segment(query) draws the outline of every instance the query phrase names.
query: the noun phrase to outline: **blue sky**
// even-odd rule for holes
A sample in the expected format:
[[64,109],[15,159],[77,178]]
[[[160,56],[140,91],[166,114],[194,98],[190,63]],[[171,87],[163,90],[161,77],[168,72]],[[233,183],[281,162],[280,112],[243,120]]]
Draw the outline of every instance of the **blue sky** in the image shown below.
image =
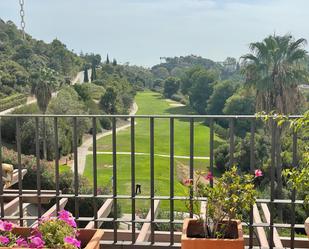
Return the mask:
[[[49,42],[56,37],[76,52],[91,52],[100,53],[104,58],[107,54],[123,63],[128,62],[139,65],[150,66],[160,62],[160,57],[194,54],[222,62],[228,56],[238,57],[248,52],[248,44],[253,41],[257,41],[274,32],[278,34],[292,33],[296,38],[302,37],[309,39],[309,14],[309,0],[25,0],[26,20],[26,31],[36,38]],[[19,23],[19,11],[18,0],[0,0],[0,18],[13,21]]]

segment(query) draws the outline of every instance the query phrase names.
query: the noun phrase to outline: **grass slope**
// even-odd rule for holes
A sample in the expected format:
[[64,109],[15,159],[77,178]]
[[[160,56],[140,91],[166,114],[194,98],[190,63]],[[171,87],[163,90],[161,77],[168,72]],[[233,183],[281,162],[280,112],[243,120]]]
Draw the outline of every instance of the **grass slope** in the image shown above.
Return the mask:
[[[137,114],[192,114],[194,113],[190,107],[184,106],[172,106],[171,103],[162,98],[160,94],[148,91],[138,93],[135,99],[139,108]],[[170,187],[170,159],[166,157],[155,156],[154,162],[155,166],[155,194],[160,195],[169,196]],[[189,125],[188,120],[183,120],[175,119],[174,126],[174,145],[175,155],[180,156],[190,156]],[[130,194],[131,184],[131,160],[130,155],[117,155],[117,180],[118,194]],[[169,137],[170,133],[169,124],[169,119],[155,119],[154,128],[154,145],[155,154],[169,155]],[[149,155],[136,155],[135,171],[136,173],[136,182],[142,184],[142,195],[149,195],[150,191],[150,159]],[[194,156],[209,157],[209,128],[200,122],[195,122],[194,131]],[[149,119],[141,119],[137,118],[136,123],[135,136],[136,152],[141,153],[150,153],[149,124]],[[98,167],[98,185],[102,187],[111,186],[112,170],[112,155],[97,155]],[[174,174],[175,180],[174,185],[175,195],[181,196],[186,194],[186,189],[181,183],[182,179],[188,176],[189,164],[189,159],[175,159],[175,170]],[[130,152],[130,129],[117,133],[117,152]],[[97,151],[112,152],[112,146],[111,135],[97,141]],[[88,155],[84,175],[92,181],[92,155]],[[210,160],[194,159],[194,167],[197,169],[207,170]],[[123,211],[129,211],[130,201],[124,201]],[[168,208],[168,203],[161,203],[161,208]],[[147,208],[149,203],[145,202],[139,206]],[[183,205],[176,206],[178,210],[183,209]],[[219,142],[219,138],[215,137],[215,144]]]

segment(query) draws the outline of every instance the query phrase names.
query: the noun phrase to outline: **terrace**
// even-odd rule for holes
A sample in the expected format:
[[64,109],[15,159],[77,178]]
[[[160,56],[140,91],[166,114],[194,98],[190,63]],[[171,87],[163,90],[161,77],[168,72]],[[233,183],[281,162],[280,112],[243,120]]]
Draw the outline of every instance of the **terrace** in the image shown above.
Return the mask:
[[[189,179],[195,178],[195,136],[196,122],[206,122],[209,126],[209,140],[204,141],[209,150],[209,162],[205,163],[205,169],[215,173],[214,164],[216,159],[214,155],[215,139],[214,124],[221,119],[229,122],[229,165],[233,165],[235,148],[235,129],[239,120],[246,120],[251,123],[250,162],[250,168],[252,172],[257,168],[255,155],[254,138],[256,132],[257,120],[255,116],[185,115],[104,115],[112,119],[112,169],[111,192],[107,194],[99,194],[97,150],[97,132],[96,123],[100,115],[46,115],[46,119],[53,121],[53,133],[55,176],[55,185],[53,189],[41,190],[41,174],[37,174],[36,184],[38,189],[23,189],[22,180],[27,173],[22,164],[21,157],[21,142],[20,119],[34,119],[36,124],[35,137],[37,171],[41,172],[39,138],[39,121],[43,115],[18,115],[8,114],[1,116],[0,121],[10,117],[16,119],[16,146],[18,166],[14,171],[10,184],[0,189],[1,218],[17,222],[22,226],[33,226],[39,218],[50,215],[54,217],[60,209],[65,208],[69,200],[74,200],[75,217],[80,227],[97,228],[106,223],[113,225],[108,229],[104,227],[104,236],[101,242],[101,248],[180,248],[181,231],[175,228],[184,221],[177,219],[178,206],[186,202],[192,202],[194,197],[192,192],[187,196],[175,194],[175,186],[177,179],[175,179],[175,120],[185,120],[188,124],[189,129],[187,142],[189,147],[188,164]],[[297,200],[295,191],[293,191],[291,199],[275,199],[275,149],[277,128],[274,121],[271,128],[271,150],[269,156],[271,160],[270,181],[270,194],[268,199],[258,199],[256,203],[251,209],[248,222],[244,222],[246,246],[250,248],[309,248],[307,238],[296,237],[296,230],[304,228],[304,224],[295,224],[296,206],[303,206],[303,200]],[[59,132],[58,125],[61,119],[72,119],[73,149],[74,164],[72,169],[74,176],[74,192],[70,194],[63,194],[59,184],[60,165],[59,144]],[[92,194],[81,194],[79,181],[78,126],[78,119],[87,119],[92,121]],[[158,119],[168,123],[169,129],[169,153],[166,171],[169,186],[168,195],[162,195],[157,191],[155,145],[155,130],[159,124]],[[136,127],[141,119],[145,120],[149,125],[149,130],[144,131],[149,138],[149,180],[146,193],[143,191],[141,195],[136,194],[137,177],[136,158],[138,154],[136,150]],[[119,173],[118,164],[119,155],[117,149],[117,123],[120,118],[127,119],[130,124],[128,128],[130,132],[130,151],[129,155],[130,174],[127,179],[130,194],[124,194],[123,190],[119,188],[119,181],[117,177]],[[275,223],[274,211],[278,205],[291,205],[290,224]],[[80,204],[87,199],[92,201],[93,214],[86,217],[80,215]],[[117,214],[123,203],[129,203],[130,214],[122,217],[109,216],[110,213]],[[294,133],[292,144],[293,165],[297,165],[297,134]],[[141,218],[138,214],[138,205],[142,202],[149,206],[148,214]],[[163,219],[157,216],[163,202],[168,218]],[[278,230],[282,228],[289,229],[290,236],[280,236]],[[156,230],[157,224],[164,224],[170,228],[165,231]],[[104,200],[104,205],[98,206],[98,200]],[[0,185],[4,186],[1,170]],[[202,207],[205,203],[206,199],[200,199]],[[123,223],[127,225],[127,229],[124,229]],[[0,153],[0,164],[3,157]],[[2,148],[2,142],[0,138],[0,147]],[[192,211],[188,216],[193,217]],[[209,184],[213,184],[212,179]]]

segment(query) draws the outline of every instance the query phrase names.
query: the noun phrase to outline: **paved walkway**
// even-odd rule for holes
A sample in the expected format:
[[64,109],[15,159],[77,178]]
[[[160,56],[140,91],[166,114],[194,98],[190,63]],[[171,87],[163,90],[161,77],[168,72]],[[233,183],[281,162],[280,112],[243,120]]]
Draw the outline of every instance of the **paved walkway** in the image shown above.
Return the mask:
[[[89,147],[91,147],[93,143],[93,138],[91,137],[89,137],[85,139],[80,147],[78,147],[78,173],[82,175],[84,171],[86,163],[86,157],[88,153],[89,155]],[[112,131],[104,131],[98,134],[97,134],[96,138],[97,140],[101,138],[112,134]],[[136,103],[134,102],[131,110],[129,115],[135,115],[138,109],[138,107]],[[130,127],[130,122],[129,124],[123,125],[117,128],[116,129],[116,133],[122,130],[126,129]],[[72,169],[73,171],[74,163],[74,162],[72,162]]]

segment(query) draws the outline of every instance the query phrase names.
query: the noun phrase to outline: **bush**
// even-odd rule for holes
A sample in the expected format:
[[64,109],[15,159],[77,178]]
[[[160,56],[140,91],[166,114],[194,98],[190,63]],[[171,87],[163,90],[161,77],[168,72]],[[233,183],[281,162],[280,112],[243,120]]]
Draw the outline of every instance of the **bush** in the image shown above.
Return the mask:
[[179,102],[184,105],[187,105],[188,103],[188,101],[184,95],[178,94],[173,94],[171,97],[172,100]]

